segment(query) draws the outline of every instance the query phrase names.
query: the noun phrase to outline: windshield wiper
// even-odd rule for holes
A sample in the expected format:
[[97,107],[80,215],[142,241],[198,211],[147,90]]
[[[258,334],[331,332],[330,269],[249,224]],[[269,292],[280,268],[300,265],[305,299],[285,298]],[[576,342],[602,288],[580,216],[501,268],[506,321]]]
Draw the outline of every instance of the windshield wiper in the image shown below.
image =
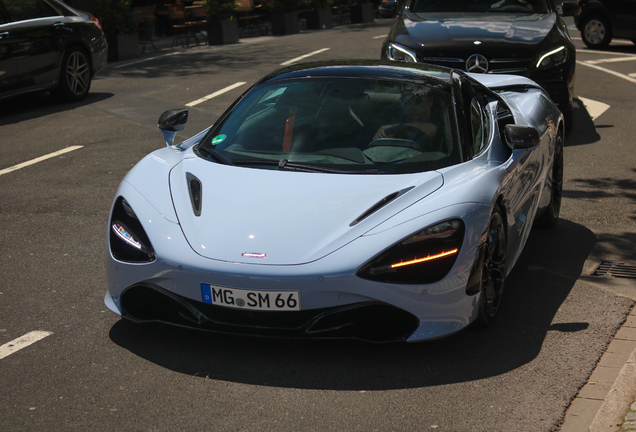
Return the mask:
[[227,165],[234,165],[233,161],[230,160],[223,156],[219,153],[213,150],[209,150],[203,146],[199,146],[197,150],[201,152],[206,154],[218,162]]
[[346,174],[360,174],[377,172],[377,170],[353,171],[348,171],[329,168],[322,166],[302,163],[290,162],[286,159],[275,160],[257,159],[234,159],[230,162],[235,165],[255,165],[278,166],[279,170],[285,170],[305,172],[335,173]]

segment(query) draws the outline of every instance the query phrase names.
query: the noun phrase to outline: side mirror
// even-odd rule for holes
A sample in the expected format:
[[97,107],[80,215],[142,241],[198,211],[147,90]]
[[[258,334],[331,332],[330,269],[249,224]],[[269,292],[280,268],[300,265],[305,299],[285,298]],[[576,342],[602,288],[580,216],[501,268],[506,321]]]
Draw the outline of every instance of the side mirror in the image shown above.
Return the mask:
[[158,121],[158,127],[164,135],[165,142],[168,147],[172,146],[177,132],[184,129],[188,118],[188,109],[172,109],[164,112],[160,117]]
[[505,126],[505,138],[509,146],[513,149],[527,149],[536,146],[540,141],[540,137],[539,133],[534,127],[509,124]]
[[581,10],[579,4],[575,2],[565,0],[562,4],[561,7],[561,15],[564,16],[570,16],[575,17],[580,15]]

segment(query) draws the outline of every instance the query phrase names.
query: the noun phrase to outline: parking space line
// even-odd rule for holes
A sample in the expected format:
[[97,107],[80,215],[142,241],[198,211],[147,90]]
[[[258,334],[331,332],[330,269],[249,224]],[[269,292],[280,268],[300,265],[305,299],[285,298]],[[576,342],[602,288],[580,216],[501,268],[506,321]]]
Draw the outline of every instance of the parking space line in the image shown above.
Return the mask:
[[325,48],[318,50],[298,57],[282,63],[279,65],[284,66],[286,66],[292,64],[296,62],[315,55],[321,53],[325,51],[330,50],[330,48]]
[[20,169],[40,162],[81,148],[85,146],[71,146],[64,149],[39,157],[5,169],[0,170],[0,176]]
[[584,61],[577,61],[577,64],[583,65],[592,68],[605,72],[610,74],[624,79],[633,83],[636,83],[636,79],[633,78],[627,75],[622,74],[618,72],[608,69],[592,64],[590,64]]
[[158,59],[161,58],[178,54],[182,53],[177,51],[178,52],[173,52],[165,54],[155,56],[133,61],[127,62],[113,67],[114,69],[121,68],[140,63]]
[[636,56],[627,56],[629,57],[614,58],[608,59],[588,60],[585,61],[589,64],[610,63],[617,62],[632,61],[636,60]]
[[209,100],[213,98],[223,94],[234,89],[243,85],[247,83],[245,82],[238,82],[236,83],[231,85],[227,87],[209,95],[189,103],[185,106],[191,107],[199,104]]
[[373,39],[387,38],[385,37],[387,36],[385,33],[384,35],[374,36]]
[[599,54],[608,55],[621,56],[625,56],[626,54],[625,53],[608,51],[604,51],[588,49],[577,49],[576,52],[579,53],[588,53]]
[[32,331],[19,338],[0,346],[0,359],[4,358],[46,337],[54,333],[51,332],[44,331]]

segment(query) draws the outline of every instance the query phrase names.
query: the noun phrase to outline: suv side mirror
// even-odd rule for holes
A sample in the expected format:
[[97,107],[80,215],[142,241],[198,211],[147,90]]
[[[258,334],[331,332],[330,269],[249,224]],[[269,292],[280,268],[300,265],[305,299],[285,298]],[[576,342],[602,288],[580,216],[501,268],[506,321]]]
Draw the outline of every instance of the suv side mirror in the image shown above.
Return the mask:
[[158,127],[164,135],[165,142],[168,147],[172,146],[177,132],[184,129],[188,118],[188,109],[172,109],[164,112],[160,117],[158,121]]
[[581,10],[579,4],[575,2],[565,0],[562,4],[561,7],[561,15],[564,16],[570,16],[575,17],[580,15]]

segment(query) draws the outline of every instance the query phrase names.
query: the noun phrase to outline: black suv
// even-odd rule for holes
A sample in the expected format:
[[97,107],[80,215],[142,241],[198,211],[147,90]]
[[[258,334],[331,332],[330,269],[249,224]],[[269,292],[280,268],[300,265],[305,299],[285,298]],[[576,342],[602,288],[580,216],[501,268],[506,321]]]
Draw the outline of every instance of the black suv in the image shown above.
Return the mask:
[[397,61],[430,63],[477,73],[522,75],[531,79],[545,88],[566,118],[566,126],[571,127],[576,51],[562,16],[575,16],[581,10],[575,2],[564,2],[559,10],[552,0],[455,0],[451,1],[429,0],[406,0],[403,8],[399,9],[397,17],[382,47],[382,58]]
[[578,0],[581,10],[580,16],[575,19],[576,24],[581,33],[581,36],[584,42],[589,48],[596,49],[601,49],[606,48],[614,37],[630,39],[636,44],[636,0]]

